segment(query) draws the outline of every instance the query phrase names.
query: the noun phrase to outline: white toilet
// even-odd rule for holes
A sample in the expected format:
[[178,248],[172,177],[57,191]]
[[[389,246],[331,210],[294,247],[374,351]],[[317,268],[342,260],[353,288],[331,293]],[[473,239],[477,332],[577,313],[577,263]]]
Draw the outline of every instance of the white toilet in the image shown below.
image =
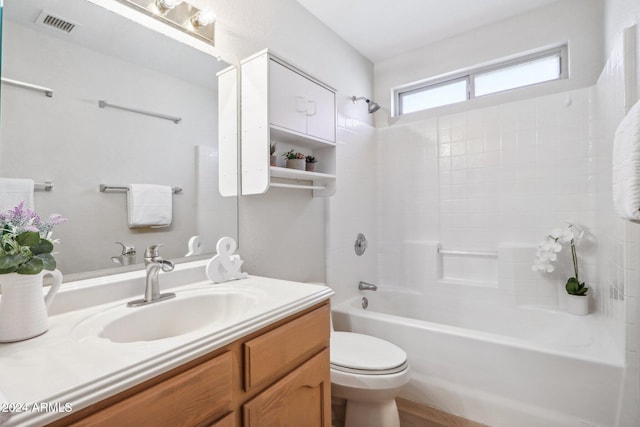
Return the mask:
[[331,386],[332,396],[346,400],[345,427],[400,427],[399,417],[395,399],[400,389],[409,381],[409,369],[406,353],[400,348],[382,339],[357,333],[332,331],[330,348],[331,374]]

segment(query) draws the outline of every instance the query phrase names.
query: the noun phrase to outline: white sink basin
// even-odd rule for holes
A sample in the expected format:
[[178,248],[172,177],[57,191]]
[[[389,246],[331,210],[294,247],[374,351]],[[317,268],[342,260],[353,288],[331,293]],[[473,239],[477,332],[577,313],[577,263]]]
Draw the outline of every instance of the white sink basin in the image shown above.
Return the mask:
[[116,343],[149,342],[184,335],[212,325],[227,325],[245,316],[257,307],[260,298],[258,293],[225,289],[200,289],[187,291],[177,292],[175,298],[139,307],[127,307],[123,304],[111,308],[85,319],[76,325],[73,332],[77,338],[84,339],[94,337],[103,338]]

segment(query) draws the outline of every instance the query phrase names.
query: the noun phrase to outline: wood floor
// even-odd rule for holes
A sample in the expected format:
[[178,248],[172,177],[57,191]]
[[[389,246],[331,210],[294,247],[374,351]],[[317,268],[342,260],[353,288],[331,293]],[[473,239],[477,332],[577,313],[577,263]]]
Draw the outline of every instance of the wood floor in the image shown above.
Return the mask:
[[396,401],[399,411],[401,427],[488,427],[488,426],[456,416],[440,410],[427,406],[415,403],[405,399],[397,398]]
[[[403,399],[397,397],[396,402],[398,407],[401,427],[489,427],[489,426],[468,420],[440,410]],[[332,401],[332,417],[333,427],[344,427],[345,403],[343,400],[334,398]]]

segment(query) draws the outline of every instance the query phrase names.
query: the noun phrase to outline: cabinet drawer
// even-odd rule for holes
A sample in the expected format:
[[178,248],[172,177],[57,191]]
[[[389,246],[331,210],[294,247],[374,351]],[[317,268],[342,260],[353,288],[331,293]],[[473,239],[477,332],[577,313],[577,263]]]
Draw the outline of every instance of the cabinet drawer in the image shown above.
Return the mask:
[[328,305],[316,310],[259,337],[244,343],[244,386],[247,391],[268,381],[274,380],[288,372],[324,348],[329,346],[330,328],[330,310]]
[[329,350],[325,349],[243,406],[243,427],[261,427],[268,426],[291,427],[329,427],[331,423],[329,359]]
[[73,426],[103,426],[107,427],[131,425],[168,426],[193,426],[223,415],[232,410],[232,400],[230,391],[232,387],[232,354],[228,352],[167,380],[79,421]]

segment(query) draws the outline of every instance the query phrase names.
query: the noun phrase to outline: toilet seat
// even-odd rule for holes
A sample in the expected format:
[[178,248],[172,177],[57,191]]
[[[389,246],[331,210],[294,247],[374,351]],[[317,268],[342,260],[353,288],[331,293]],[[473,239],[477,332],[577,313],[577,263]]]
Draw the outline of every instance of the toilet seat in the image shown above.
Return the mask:
[[351,332],[332,332],[330,350],[330,362],[332,370],[361,375],[387,375],[402,372],[408,368],[407,357],[406,353],[400,348],[391,343],[375,337]]

